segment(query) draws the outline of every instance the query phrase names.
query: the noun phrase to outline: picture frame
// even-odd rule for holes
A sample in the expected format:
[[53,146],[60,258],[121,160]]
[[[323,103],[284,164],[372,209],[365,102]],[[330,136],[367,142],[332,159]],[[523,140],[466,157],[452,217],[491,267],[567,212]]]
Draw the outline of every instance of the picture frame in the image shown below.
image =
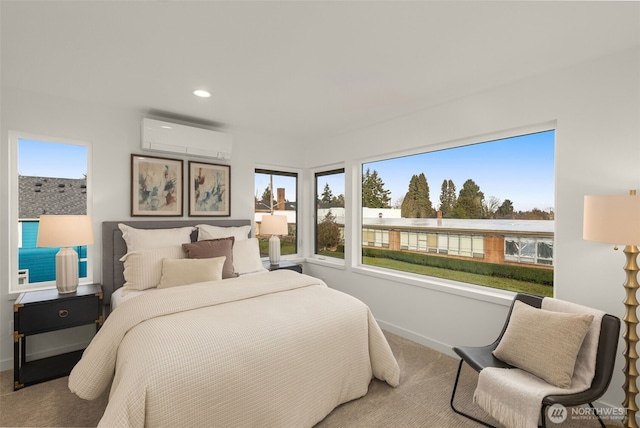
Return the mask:
[[231,215],[230,206],[231,185],[230,178],[230,165],[213,164],[193,161],[189,161],[189,216],[225,217]]
[[131,216],[172,216],[181,217],[183,213],[183,191],[184,187],[183,178],[183,160],[165,158],[145,155],[131,154]]

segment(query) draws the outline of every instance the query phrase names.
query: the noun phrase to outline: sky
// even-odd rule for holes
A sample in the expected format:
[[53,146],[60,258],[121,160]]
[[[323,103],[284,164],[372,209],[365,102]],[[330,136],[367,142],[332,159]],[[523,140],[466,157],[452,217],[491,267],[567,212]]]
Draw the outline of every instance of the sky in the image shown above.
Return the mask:
[[[516,211],[526,211],[536,208],[546,211],[554,207],[554,153],[555,135],[554,130],[533,134],[415,155],[367,163],[363,165],[363,173],[368,169],[377,171],[386,188],[391,191],[392,206],[406,194],[412,175],[424,173],[430,188],[430,195],[433,206],[438,207],[442,181],[452,179],[458,193],[466,180],[471,179],[477,184],[487,200],[493,196],[502,201],[510,198]],[[68,178],[82,178],[87,172],[87,147],[78,145],[42,142],[21,139],[19,143],[18,164],[20,175]],[[334,196],[344,194],[344,175],[320,177],[319,192],[323,191],[324,183],[328,182]],[[287,200],[296,201],[293,189],[296,180],[291,177],[274,176],[274,188],[285,187]],[[256,174],[256,193],[259,198],[268,184],[268,175]]]
[[492,196],[498,198],[501,202],[507,199],[511,200],[515,211],[527,211],[536,208],[546,211],[554,207],[554,191],[555,185],[554,156],[555,134],[553,130],[539,133],[526,135],[432,152],[363,164],[363,175],[367,168],[377,171],[379,176],[385,184],[385,188],[391,191],[392,205],[406,194],[412,175],[424,173],[429,185],[431,203],[437,208],[443,180],[452,180],[458,194],[466,180],[472,179],[484,194],[486,202]]
[[79,145],[56,143],[19,139],[18,146],[18,175],[31,176],[82,179],[87,172],[87,147]]

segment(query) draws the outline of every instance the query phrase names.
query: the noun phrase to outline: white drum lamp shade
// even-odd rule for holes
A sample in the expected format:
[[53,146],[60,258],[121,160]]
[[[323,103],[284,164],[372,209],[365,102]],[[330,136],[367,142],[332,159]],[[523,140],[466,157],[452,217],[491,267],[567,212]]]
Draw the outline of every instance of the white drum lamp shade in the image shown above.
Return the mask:
[[640,197],[633,192],[627,195],[586,195],[584,201],[583,238],[586,240],[606,243],[626,245],[640,245]]
[[263,215],[260,230],[260,235],[271,235],[269,242],[269,256],[270,264],[275,265],[279,264],[281,252],[280,249],[280,241],[278,235],[288,235],[288,230],[287,217],[282,215]]
[[39,220],[38,234],[36,247],[61,248],[56,257],[56,286],[60,294],[72,293],[76,291],[79,283],[78,266],[78,253],[70,247],[94,244],[94,239],[91,215],[42,215]]

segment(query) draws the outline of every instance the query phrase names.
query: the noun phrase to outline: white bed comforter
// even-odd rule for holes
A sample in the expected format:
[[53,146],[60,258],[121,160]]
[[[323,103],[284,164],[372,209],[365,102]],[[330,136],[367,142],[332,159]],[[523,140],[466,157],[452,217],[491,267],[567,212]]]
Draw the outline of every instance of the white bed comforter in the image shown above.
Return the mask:
[[373,376],[395,387],[399,382],[399,367],[384,336],[366,305],[353,297],[329,288],[320,280],[288,270],[281,270],[254,277],[243,277],[165,289],[127,301],[110,315],[71,373],[68,388],[83,399],[96,399],[111,385],[110,399],[99,426],[165,427],[309,427],[320,421],[339,404],[365,395]]

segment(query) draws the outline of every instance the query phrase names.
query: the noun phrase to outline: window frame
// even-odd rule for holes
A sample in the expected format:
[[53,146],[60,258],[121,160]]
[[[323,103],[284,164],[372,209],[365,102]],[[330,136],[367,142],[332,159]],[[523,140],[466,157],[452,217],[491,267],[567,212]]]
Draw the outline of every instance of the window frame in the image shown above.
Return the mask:
[[[60,144],[82,146],[87,149],[86,170],[86,215],[92,215],[92,146],[89,142],[17,131],[8,131],[8,177],[9,183],[9,228],[8,232],[9,240],[8,261],[9,265],[8,292],[12,296],[27,291],[51,289],[56,288],[55,281],[40,282],[30,286],[19,285],[19,245],[21,241],[21,231],[19,225],[19,189],[18,146],[19,140],[29,140]],[[94,264],[95,256],[94,245],[87,246],[86,263],[87,276],[79,279],[81,285],[94,283]],[[94,227],[94,236],[96,231]]]
[[[344,244],[344,258],[323,255],[318,253],[318,226],[319,222],[317,201],[320,190],[318,184],[318,178],[331,175],[344,174],[345,183],[345,190],[343,195],[346,201],[346,174],[344,166],[338,167],[324,168],[313,171],[314,189],[312,202],[314,223],[313,228],[313,235],[312,239],[313,243],[312,252],[312,257],[316,259],[334,262],[343,264],[347,253],[347,240],[345,235]],[[344,211],[345,209],[345,223],[346,223],[347,213],[347,205],[345,201]],[[343,225],[343,234],[346,227],[346,224]]]
[[[469,283],[417,274],[369,265],[363,263],[363,230],[365,226],[363,221],[362,186],[365,164],[401,157],[421,154],[481,143],[550,131],[555,131],[555,147],[557,147],[557,134],[558,130],[557,121],[550,121],[471,136],[395,152],[388,152],[383,154],[355,159],[350,169],[353,180],[352,187],[355,199],[352,205],[354,212],[352,219],[354,229],[356,233],[351,236],[352,243],[350,265],[353,272],[383,279],[399,281],[421,287],[441,291],[487,300],[511,298],[516,292]],[[555,233],[551,243],[555,247]],[[557,180],[557,174],[554,166],[554,174]]]
[[[295,214],[296,220],[295,227],[296,233],[294,243],[295,241],[295,253],[291,254],[281,254],[281,260],[301,258],[301,239],[300,216],[300,182],[301,170],[282,167],[276,167],[264,165],[254,167],[254,191],[258,191],[255,187],[255,174],[269,174],[295,178],[295,185],[296,205]],[[257,213],[254,207],[254,222],[258,222]],[[260,258],[264,261],[268,261],[268,256]]]

